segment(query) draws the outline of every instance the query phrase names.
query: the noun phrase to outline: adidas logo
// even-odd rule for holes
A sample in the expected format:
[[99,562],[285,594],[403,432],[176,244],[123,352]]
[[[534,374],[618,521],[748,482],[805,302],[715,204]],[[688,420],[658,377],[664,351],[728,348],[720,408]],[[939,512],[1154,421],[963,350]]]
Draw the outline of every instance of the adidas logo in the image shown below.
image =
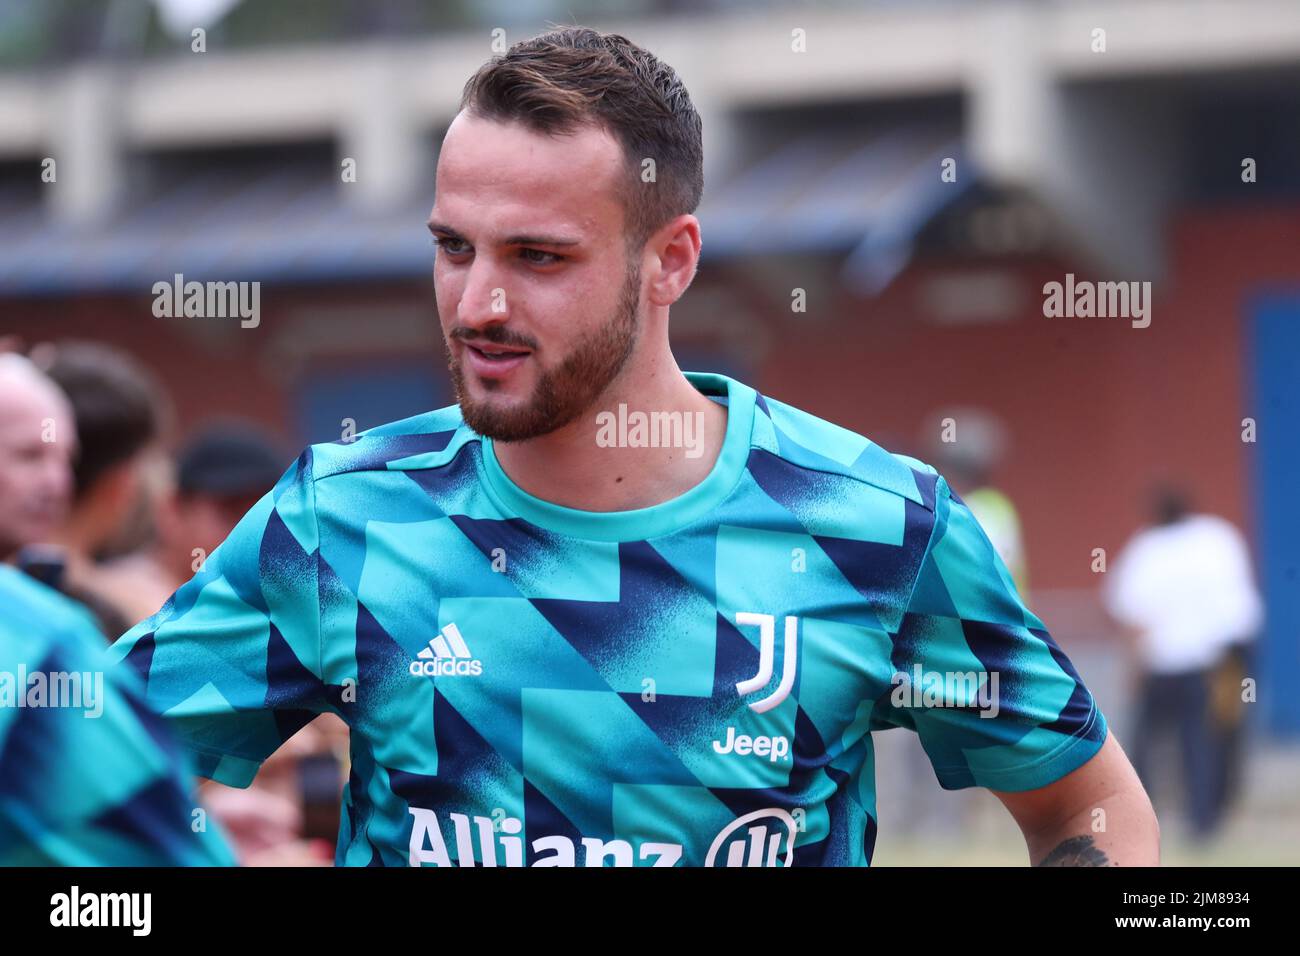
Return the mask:
[[412,676],[436,677],[465,676],[481,676],[483,663],[473,657],[457,626],[449,622],[427,646],[419,651],[416,659],[410,662],[409,671]]

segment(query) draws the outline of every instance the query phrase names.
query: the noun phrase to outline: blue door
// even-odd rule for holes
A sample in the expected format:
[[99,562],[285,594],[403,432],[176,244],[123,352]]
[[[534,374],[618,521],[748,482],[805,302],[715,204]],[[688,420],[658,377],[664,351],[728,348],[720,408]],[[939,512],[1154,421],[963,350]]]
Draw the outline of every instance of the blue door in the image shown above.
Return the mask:
[[1244,415],[1255,418],[1257,426],[1256,444],[1245,446],[1252,460],[1260,583],[1263,589],[1267,616],[1256,677],[1264,727],[1278,736],[1300,737],[1300,591],[1300,291],[1262,296],[1252,303],[1253,329],[1250,358],[1253,387],[1252,401]]

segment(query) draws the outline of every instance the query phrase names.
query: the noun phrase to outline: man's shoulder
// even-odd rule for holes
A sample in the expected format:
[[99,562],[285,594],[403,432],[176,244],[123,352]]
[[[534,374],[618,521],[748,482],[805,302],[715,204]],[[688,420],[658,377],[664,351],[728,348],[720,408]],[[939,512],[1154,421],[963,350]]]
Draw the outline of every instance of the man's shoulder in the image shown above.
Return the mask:
[[[69,640],[85,642],[97,647],[104,642],[90,614],[82,605],[15,568],[0,563],[0,599],[6,612],[0,623],[0,636],[5,644],[17,643],[27,645],[48,644]],[[34,649],[29,645],[28,654]]]
[[797,468],[843,476],[906,499],[933,511],[935,506],[935,496],[940,476],[934,467],[914,457],[890,451],[865,435],[768,396],[759,396],[758,405],[764,416],[756,433],[755,444]]
[[339,475],[378,471],[402,470],[411,467],[431,468],[451,460],[465,444],[480,437],[464,422],[459,405],[454,404],[367,429],[331,442],[313,444],[309,448],[312,478],[317,481]]

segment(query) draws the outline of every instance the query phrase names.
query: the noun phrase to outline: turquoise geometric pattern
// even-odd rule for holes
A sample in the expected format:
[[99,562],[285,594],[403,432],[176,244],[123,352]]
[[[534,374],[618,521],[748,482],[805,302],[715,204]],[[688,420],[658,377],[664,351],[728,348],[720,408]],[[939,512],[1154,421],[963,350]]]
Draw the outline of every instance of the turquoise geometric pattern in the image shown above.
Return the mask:
[[169,716],[205,775],[236,786],[248,785],[262,761],[316,714],[333,711],[351,727],[351,763],[335,858],[340,865],[869,865],[877,833],[872,732],[901,726],[917,732],[942,786],[1024,790],[1045,786],[1089,760],[1106,738],[1106,721],[1066,655],[1025,605],[972,513],[934,469],[718,374],[685,373],[695,388],[729,410],[723,450],[705,480],[670,502],[629,512],[587,512],[536,499],[513,482],[498,462],[492,441],[471,431],[454,405],[364,432],[353,441],[310,446],[165,607],[122,637],[114,651],[146,679],[149,703]]

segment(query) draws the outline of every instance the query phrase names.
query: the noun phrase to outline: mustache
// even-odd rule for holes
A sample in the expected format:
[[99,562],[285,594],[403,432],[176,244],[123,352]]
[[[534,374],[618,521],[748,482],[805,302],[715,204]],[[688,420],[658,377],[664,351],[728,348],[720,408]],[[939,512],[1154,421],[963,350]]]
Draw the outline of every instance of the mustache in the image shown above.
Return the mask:
[[475,330],[460,326],[456,326],[448,333],[447,338],[472,343],[486,343],[509,347],[516,347],[536,351],[536,345],[532,340],[514,335],[498,326],[480,330]]

